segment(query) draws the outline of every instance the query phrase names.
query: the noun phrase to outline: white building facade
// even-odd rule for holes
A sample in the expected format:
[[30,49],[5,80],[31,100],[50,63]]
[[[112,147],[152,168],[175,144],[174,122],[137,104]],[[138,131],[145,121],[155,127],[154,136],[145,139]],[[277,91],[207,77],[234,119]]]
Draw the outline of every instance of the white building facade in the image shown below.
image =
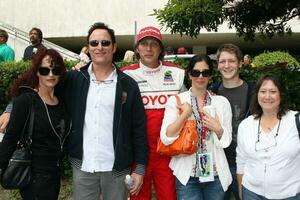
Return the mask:
[[[95,22],[103,22],[107,24],[114,30],[117,37],[118,49],[123,52],[128,49],[133,49],[134,41],[134,37],[137,31],[145,26],[155,26],[161,29],[165,46],[172,46],[175,48],[182,46],[186,47],[190,53],[211,53],[216,50],[219,45],[230,42],[239,45],[245,53],[250,52],[256,49],[291,49],[300,53],[300,21],[296,19],[292,21],[292,28],[295,33],[292,36],[283,38],[275,38],[270,41],[245,42],[237,36],[234,29],[228,29],[226,23],[220,27],[218,32],[211,32],[201,31],[199,37],[195,39],[185,36],[175,35],[171,35],[169,31],[160,26],[158,22],[154,16],[149,16],[153,13],[153,9],[163,8],[168,0],[132,0],[128,1],[114,0],[0,0],[0,21],[11,26],[24,31],[27,33],[32,27],[39,27],[43,32],[45,39],[78,53],[82,46],[86,44],[86,37],[89,27]],[[24,48],[28,45],[28,41],[21,46],[15,39],[11,32],[12,37],[9,40],[9,44],[16,50],[16,60],[21,59]]]

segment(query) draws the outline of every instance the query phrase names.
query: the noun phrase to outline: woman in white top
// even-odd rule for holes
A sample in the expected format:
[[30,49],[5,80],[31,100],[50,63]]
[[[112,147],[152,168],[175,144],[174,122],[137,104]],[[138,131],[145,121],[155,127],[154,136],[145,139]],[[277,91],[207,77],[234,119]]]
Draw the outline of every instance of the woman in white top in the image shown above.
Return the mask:
[[89,50],[88,46],[83,46],[79,55],[80,58],[80,62],[84,63],[82,64],[88,64],[86,63],[90,62]]
[[238,131],[237,158],[237,170],[240,193],[244,200],[260,200],[277,199],[300,200],[300,142],[295,121],[295,116],[296,112],[287,109],[287,95],[284,86],[278,77],[269,75],[265,75],[257,84],[252,103],[252,115],[245,119],[240,125]]
[[231,122],[232,116],[230,104],[225,97],[214,95],[213,97],[207,90],[207,85],[212,75],[213,67],[212,63],[209,57],[205,55],[196,55],[191,60],[188,66],[188,72],[192,82],[192,87],[186,92],[178,94],[183,104],[180,106],[183,111],[180,117],[175,97],[170,97],[166,105],[164,117],[160,135],[162,142],[166,145],[172,144],[178,137],[178,135],[184,123],[188,119],[196,119],[197,123],[197,129],[200,139],[200,144],[196,153],[189,155],[183,155],[173,156],[169,165],[176,177],[176,191],[178,200],[220,200],[224,198],[224,191],[226,191],[232,180],[227,161],[223,149],[229,146],[231,139]]

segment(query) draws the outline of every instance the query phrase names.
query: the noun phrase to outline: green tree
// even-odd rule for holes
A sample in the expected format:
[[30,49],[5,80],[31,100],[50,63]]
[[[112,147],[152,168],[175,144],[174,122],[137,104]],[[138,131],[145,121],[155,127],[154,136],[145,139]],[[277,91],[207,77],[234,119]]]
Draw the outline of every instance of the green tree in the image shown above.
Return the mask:
[[236,28],[238,35],[246,40],[254,40],[256,31],[260,33],[259,36],[264,39],[271,38],[275,35],[283,36],[283,35],[292,33],[291,27],[286,23],[290,20],[300,15],[300,0],[233,0],[169,0],[164,9],[154,9],[154,13],[152,15],[156,17],[162,26],[171,29],[171,33],[176,33],[188,35],[192,37],[197,37],[199,34],[201,29],[205,28],[209,31],[217,31],[219,25],[221,25],[225,20],[229,22],[229,28]]

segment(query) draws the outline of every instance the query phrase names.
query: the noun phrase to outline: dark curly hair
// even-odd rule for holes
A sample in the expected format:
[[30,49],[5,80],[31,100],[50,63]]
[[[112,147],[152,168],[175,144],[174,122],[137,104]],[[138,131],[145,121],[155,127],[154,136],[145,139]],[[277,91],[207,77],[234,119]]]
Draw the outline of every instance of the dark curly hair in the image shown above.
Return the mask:
[[41,30],[42,29],[36,28],[38,27],[34,27],[29,31],[29,35],[32,31],[36,31],[38,34],[38,36],[40,40],[41,43],[43,39],[43,34]]
[[59,82],[56,86],[60,84],[64,79],[65,78],[66,68],[62,57],[56,50],[52,49],[48,49],[44,48],[46,49],[41,49],[32,60],[32,67],[31,67],[18,78],[13,82],[10,92],[10,97],[15,97],[19,95],[19,87],[22,86],[28,86],[32,88],[37,88],[39,84],[39,80],[37,74],[40,66],[44,57],[49,56],[51,59],[51,67],[56,67],[60,68],[61,73]]
[[260,78],[255,87],[254,93],[252,97],[251,106],[251,112],[254,116],[255,119],[257,119],[261,117],[263,113],[263,111],[261,107],[258,102],[258,96],[259,90],[264,82],[269,80],[273,82],[276,87],[278,88],[280,95],[280,100],[279,109],[277,114],[277,118],[280,119],[285,115],[288,109],[288,105],[287,92],[282,80],[277,76],[273,75],[264,75],[264,76]]

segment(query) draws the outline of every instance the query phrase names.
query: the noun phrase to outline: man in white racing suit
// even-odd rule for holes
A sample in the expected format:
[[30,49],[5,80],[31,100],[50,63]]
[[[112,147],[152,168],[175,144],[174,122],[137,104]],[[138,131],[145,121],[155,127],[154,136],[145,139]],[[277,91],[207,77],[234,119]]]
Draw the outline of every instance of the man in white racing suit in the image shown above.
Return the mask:
[[146,111],[147,121],[147,137],[150,149],[149,159],[145,174],[143,186],[138,195],[131,196],[131,199],[136,200],[151,200],[152,188],[152,179],[154,180],[154,184],[157,200],[176,200],[175,179],[169,166],[170,157],[160,155],[156,151],[157,144],[160,134],[160,130],[164,114],[165,105],[169,96],[177,94],[181,91],[185,91],[184,80],[184,70],[169,62],[163,62],[164,50],[162,42],[162,37],[159,29],[150,26],[141,29],[137,37],[135,48],[136,57],[139,61],[139,63],[124,67],[121,70],[136,80],[138,84]]

